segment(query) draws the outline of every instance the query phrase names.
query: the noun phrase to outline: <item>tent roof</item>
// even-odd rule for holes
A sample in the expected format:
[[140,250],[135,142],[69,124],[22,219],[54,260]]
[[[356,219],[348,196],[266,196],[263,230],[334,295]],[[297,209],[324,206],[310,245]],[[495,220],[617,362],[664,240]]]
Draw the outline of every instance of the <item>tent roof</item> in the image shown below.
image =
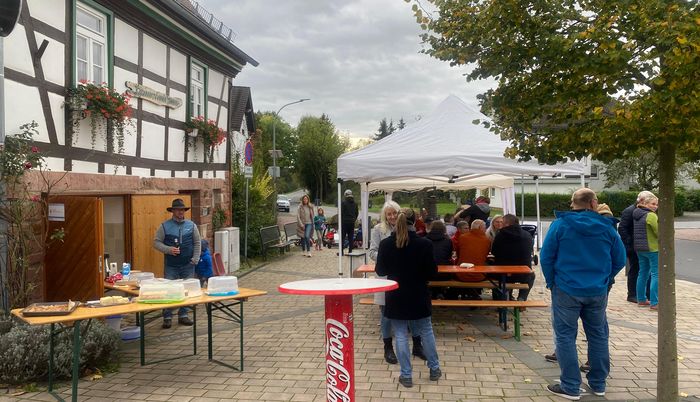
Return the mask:
[[531,175],[580,174],[586,172],[582,162],[572,162],[554,165],[544,165],[535,161],[521,162],[503,157],[504,151],[508,144],[483,126],[474,124],[474,119],[489,120],[486,116],[470,107],[455,95],[450,95],[429,115],[413,124],[361,149],[341,155],[338,159],[338,179],[370,183],[391,180],[405,180],[411,178],[425,178],[442,177],[444,181],[465,176],[497,174],[509,176]]

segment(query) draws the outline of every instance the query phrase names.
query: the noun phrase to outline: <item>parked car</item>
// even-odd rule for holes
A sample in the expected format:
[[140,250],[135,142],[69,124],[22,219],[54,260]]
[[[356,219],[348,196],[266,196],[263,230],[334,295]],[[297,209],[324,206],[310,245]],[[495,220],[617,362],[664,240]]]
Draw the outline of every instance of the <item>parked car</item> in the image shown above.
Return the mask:
[[287,197],[282,195],[278,195],[277,200],[277,207],[278,211],[290,212],[290,199]]

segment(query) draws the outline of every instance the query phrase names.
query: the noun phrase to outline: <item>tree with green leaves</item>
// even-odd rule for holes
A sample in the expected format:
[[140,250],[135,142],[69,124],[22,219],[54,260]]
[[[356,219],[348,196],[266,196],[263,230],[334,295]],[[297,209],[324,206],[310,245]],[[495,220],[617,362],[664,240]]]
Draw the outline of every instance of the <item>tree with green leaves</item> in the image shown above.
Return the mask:
[[309,190],[311,199],[334,199],[328,195],[333,191],[337,169],[337,159],[349,146],[347,139],[338,135],[334,125],[328,116],[324,114],[320,117],[306,116],[301,119],[297,128],[299,141],[297,147],[299,154],[297,169],[301,183]]
[[[600,171],[605,178],[605,187],[611,187],[616,185],[623,186],[628,186],[630,190],[638,191],[645,190],[651,190],[656,191],[659,187],[659,156],[657,152],[646,153],[641,152],[623,159],[615,159],[607,163],[601,167]],[[676,162],[675,180],[678,181],[691,178],[699,172],[697,163],[688,162],[679,158]]]
[[421,2],[413,3],[416,20],[427,30],[423,36],[429,55],[454,65],[474,65],[467,80],[495,79],[498,85],[480,96],[482,111],[492,119],[492,132],[511,142],[505,156],[527,160],[533,158],[548,163],[589,156],[605,162],[642,152],[659,154],[659,249],[659,293],[657,401],[678,400],[678,365],[677,358],[673,212],[674,198],[674,174],[677,154],[693,161],[700,153],[700,7],[698,1],[676,0],[511,0],[428,0],[436,10],[426,13]]
[[258,112],[255,114],[257,127],[260,132],[256,137],[256,141],[254,145],[254,164],[257,170],[258,167],[264,171],[273,164],[272,157],[269,152],[272,148],[273,121],[275,125],[274,131],[277,148],[282,151],[283,156],[277,159],[276,163],[280,168],[280,176],[277,181],[278,191],[283,193],[295,190],[299,185],[296,177],[297,151],[298,138],[295,129],[273,112]]
[[373,138],[376,141],[380,140],[391,134],[389,130],[389,126],[386,118],[383,118],[380,122],[380,124],[377,132]]

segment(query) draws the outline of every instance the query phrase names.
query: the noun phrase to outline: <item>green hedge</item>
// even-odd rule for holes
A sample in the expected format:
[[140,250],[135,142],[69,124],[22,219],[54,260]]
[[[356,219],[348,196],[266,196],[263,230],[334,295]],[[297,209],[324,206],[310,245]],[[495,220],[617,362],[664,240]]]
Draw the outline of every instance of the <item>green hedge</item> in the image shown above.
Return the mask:
[[[630,191],[603,191],[598,194],[599,202],[608,204],[615,216],[619,216],[622,211],[628,206],[635,202],[638,193]],[[565,211],[570,210],[571,195],[567,194],[540,194],[540,213],[542,217],[554,217],[554,210],[561,211]],[[686,206],[687,201],[690,197],[687,196],[685,192],[677,191],[675,202],[675,216],[682,216]],[[525,216],[536,216],[536,205],[535,194],[529,193],[525,193]],[[521,198],[520,194],[516,193],[516,209],[520,210]],[[700,200],[700,194],[697,194],[698,200]]]
[[700,211],[700,190],[686,190],[686,197],[685,211]]

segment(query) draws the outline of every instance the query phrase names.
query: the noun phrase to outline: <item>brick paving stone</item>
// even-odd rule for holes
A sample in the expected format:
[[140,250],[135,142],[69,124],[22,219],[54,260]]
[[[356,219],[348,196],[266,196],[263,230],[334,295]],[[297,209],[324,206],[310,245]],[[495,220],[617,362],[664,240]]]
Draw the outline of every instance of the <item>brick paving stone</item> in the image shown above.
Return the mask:
[[[206,355],[206,315],[198,308],[198,355],[140,367],[137,342],[122,344],[121,372],[106,374],[100,382],[80,381],[81,400],[113,400],[114,393],[126,400],[172,400],[213,401],[225,400],[248,401],[325,401],[323,327],[323,298],[278,294],[277,285],[290,280],[336,277],[337,261],[333,251],[317,253],[312,260],[299,258],[298,250],[270,260],[265,266],[238,278],[241,286],[266,290],[270,295],[250,299],[245,305],[246,325],[244,335],[245,371],[239,372],[208,362]],[[359,401],[553,401],[558,400],[544,388],[559,378],[558,365],[544,362],[543,355],[552,351],[550,313],[548,309],[530,309],[522,314],[523,342],[506,337],[497,326],[495,311],[436,308],[432,314],[443,378],[436,382],[428,381],[428,369],[422,361],[413,358],[415,386],[410,390],[398,385],[399,366],[384,363],[382,341],[379,334],[379,312],[376,307],[355,304],[354,308],[356,396]],[[621,272],[610,295],[608,313],[610,324],[611,375],[607,387],[606,400],[653,400],[656,392],[657,314],[625,301],[627,280]],[[700,394],[700,301],[696,284],[677,281],[678,313],[680,391],[692,395]],[[148,354],[151,359],[192,352],[191,336],[186,329],[161,330],[157,321],[148,325]],[[239,328],[231,323],[214,321],[214,355],[232,364],[239,364]],[[543,290],[541,272],[537,272],[537,281],[529,297],[550,302],[549,291]],[[10,400],[54,400],[46,392],[21,395]],[[578,344],[579,361],[586,357],[585,333],[579,327]],[[62,383],[61,396],[68,397],[67,383]],[[590,395],[583,400],[604,400]]]

